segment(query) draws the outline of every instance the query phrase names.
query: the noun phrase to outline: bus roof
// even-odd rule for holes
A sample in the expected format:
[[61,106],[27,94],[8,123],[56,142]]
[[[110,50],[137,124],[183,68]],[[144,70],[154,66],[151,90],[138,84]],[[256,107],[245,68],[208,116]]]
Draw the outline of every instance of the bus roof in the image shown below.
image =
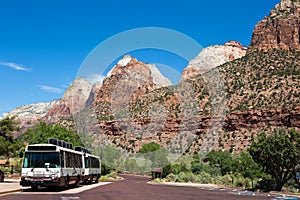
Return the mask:
[[75,150],[63,147],[51,144],[34,144],[26,146],[25,151],[27,152],[32,151],[36,152],[45,151],[58,151],[62,150],[64,151],[71,152],[83,155],[83,152],[75,151]]

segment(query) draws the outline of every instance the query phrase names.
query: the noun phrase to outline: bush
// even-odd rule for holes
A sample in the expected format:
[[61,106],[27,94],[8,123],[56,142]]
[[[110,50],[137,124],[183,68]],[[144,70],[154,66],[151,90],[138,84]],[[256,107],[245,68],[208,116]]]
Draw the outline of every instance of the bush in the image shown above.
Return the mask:
[[113,179],[117,179],[118,178],[116,174],[115,173],[111,173],[100,177],[99,180],[99,182],[103,182]]
[[179,163],[171,165],[171,171],[173,174],[177,174],[177,175],[181,172],[185,172],[189,171],[185,165],[183,164],[177,164]]
[[117,179],[117,175],[115,173],[111,173],[107,175],[109,179],[110,178],[113,179]]
[[177,182],[195,182],[199,181],[196,179],[198,179],[196,175],[190,172],[183,172],[179,173],[178,177]]
[[197,175],[197,180],[198,178],[197,182],[205,184],[212,183],[212,179],[213,181],[211,174],[210,174],[206,172],[203,171],[201,172]]
[[216,184],[222,184],[229,185],[233,185],[233,180],[234,180],[233,176],[232,176],[228,174],[225,175],[221,177],[220,176],[219,182],[216,182]]
[[257,186],[256,184],[256,189],[259,189],[267,192],[270,191],[275,190],[275,181],[271,178],[263,178],[262,180],[258,181]]
[[107,165],[103,163],[101,163],[101,173],[102,175],[106,175],[110,173],[111,173],[111,168]]
[[204,171],[205,172],[212,175],[217,176],[221,175],[220,169],[215,166],[211,166],[205,163],[202,163],[193,161],[191,165],[191,169],[194,174],[199,174]]
[[233,182],[233,186],[238,187],[244,187],[245,185],[245,178],[241,176],[235,176]]
[[176,182],[178,178],[178,176],[172,173],[168,175],[167,176],[165,179],[167,182]]
[[104,175],[106,176],[102,176],[99,178],[99,182],[104,182],[108,181],[108,176]]

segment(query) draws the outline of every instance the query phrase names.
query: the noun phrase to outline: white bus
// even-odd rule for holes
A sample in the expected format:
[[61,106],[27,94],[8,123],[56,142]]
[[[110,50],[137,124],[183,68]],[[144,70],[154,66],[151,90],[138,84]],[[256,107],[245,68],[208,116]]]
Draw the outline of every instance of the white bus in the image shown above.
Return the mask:
[[83,152],[82,162],[83,163],[84,172],[82,175],[82,179],[83,183],[89,183],[94,182],[92,181],[98,182],[101,172],[101,170],[99,171],[101,168],[98,156],[92,155],[91,151],[81,147],[75,147],[75,151],[79,152]]
[[78,186],[81,181],[90,182],[94,181],[97,182],[101,174],[100,159],[98,156],[92,155],[90,151],[81,147],[75,147],[74,151],[71,144],[55,139],[49,139],[47,144],[35,144],[26,146],[21,175],[20,185],[25,186],[31,186],[32,189],[36,189],[40,186],[49,187],[58,186],[62,186],[66,188],[71,184]]

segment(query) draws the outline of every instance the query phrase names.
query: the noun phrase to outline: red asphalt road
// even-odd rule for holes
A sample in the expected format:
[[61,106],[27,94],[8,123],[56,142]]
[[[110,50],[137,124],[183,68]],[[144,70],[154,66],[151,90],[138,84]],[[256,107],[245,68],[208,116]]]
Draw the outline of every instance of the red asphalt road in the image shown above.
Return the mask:
[[4,196],[0,196],[0,200],[203,200],[221,200],[225,199],[232,200],[251,199],[256,200],[268,200],[272,199],[265,193],[253,195],[240,195],[236,192],[234,192],[230,189],[221,190],[219,189],[205,189],[189,187],[178,187],[162,185],[154,185],[148,184],[149,178],[129,175],[121,175],[124,179],[124,180],[112,182],[111,184],[101,186],[75,194],[60,194],[52,191],[50,195],[48,190],[43,194],[44,189],[36,193],[30,191],[10,194]]

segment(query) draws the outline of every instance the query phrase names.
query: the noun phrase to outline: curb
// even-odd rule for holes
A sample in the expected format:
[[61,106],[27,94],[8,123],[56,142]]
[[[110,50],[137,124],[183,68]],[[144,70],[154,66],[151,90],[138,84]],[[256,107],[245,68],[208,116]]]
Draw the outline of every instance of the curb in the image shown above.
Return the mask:
[[22,191],[22,188],[18,189],[10,190],[4,191],[0,191],[0,195],[10,193]]
[[300,198],[300,194],[293,194],[285,193],[275,192],[271,192],[268,194],[282,196],[286,196],[291,197]]

